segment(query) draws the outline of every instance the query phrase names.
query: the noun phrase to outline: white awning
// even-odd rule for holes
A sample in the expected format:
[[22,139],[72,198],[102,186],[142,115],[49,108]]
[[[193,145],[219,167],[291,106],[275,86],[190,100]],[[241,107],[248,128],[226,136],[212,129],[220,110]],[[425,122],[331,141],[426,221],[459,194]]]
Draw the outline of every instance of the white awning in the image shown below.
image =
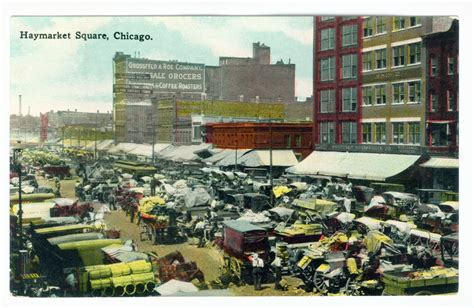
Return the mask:
[[388,178],[399,174],[415,164],[420,157],[419,155],[380,154],[378,153],[356,153],[325,151],[315,151],[305,159],[296,165],[287,169],[287,172],[296,174],[307,175],[323,175],[343,177],[347,177],[353,179],[384,181]]
[[432,157],[426,162],[420,165],[420,167],[429,168],[450,169],[459,169],[459,161],[457,158],[437,157]]
[[[270,150],[252,150],[243,155],[242,156],[239,161],[239,164],[249,167],[270,166]],[[281,166],[285,167],[292,166],[299,163],[293,151],[291,150],[272,150],[272,166]]]

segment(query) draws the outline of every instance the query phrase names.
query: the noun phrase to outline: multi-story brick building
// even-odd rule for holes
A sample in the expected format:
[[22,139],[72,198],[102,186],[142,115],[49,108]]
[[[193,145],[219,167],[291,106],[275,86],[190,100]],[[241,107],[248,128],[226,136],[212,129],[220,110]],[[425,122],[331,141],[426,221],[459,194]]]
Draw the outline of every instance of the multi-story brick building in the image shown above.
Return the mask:
[[436,31],[428,34],[423,37],[423,46],[426,50],[427,59],[425,65],[424,75],[427,81],[426,86],[427,99],[426,110],[426,144],[429,148],[429,152],[442,154],[451,153],[456,153],[458,149],[458,82],[459,75],[458,68],[458,49],[459,33],[457,20],[446,21],[441,21],[436,24]]
[[315,53],[314,66],[314,99],[315,103],[314,112],[314,133],[315,143],[322,144],[345,143],[358,143],[361,139],[360,132],[361,102],[361,84],[362,80],[361,69],[362,60],[360,51],[362,47],[362,18],[355,16],[339,17],[327,16],[314,18],[314,49]]

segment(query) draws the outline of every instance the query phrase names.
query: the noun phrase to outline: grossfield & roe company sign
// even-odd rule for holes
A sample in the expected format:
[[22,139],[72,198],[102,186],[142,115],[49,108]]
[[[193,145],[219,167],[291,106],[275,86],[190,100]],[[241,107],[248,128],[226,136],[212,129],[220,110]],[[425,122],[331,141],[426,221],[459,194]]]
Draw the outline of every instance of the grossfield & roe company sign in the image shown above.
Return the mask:
[[[153,92],[173,92],[200,93],[204,92],[205,72],[205,65],[203,64],[160,61],[140,59],[127,59],[125,64],[126,76],[136,76],[133,78],[127,78],[129,84],[153,85]],[[137,78],[135,77],[143,74],[144,78]]]

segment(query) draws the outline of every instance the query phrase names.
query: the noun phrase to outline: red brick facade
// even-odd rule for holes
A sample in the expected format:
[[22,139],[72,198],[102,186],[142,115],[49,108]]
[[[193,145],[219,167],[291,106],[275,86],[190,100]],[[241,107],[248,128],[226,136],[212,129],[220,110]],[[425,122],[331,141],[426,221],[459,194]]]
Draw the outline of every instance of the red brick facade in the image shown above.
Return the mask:
[[[343,143],[342,138],[342,122],[356,122],[357,132],[357,143],[361,143],[362,137],[361,131],[362,97],[362,33],[363,29],[362,24],[362,17],[355,17],[351,19],[343,19],[343,17],[335,17],[331,20],[321,21],[321,17],[314,17],[314,68],[313,72],[314,92],[314,120],[313,137],[316,144],[320,144],[320,122],[335,122],[335,138],[334,143]],[[357,77],[352,79],[344,80],[342,77],[342,55],[357,54]],[[356,87],[357,91],[357,107],[355,112],[343,112],[343,106],[342,89]],[[335,57],[335,76],[334,80],[326,81],[321,81],[320,71],[321,67],[321,58]],[[321,91],[326,90],[335,90],[335,108],[334,112],[321,112]],[[342,44],[343,27],[349,25],[357,25],[357,44],[352,46],[343,47]],[[330,28],[335,28],[335,36],[334,48],[322,51],[321,48],[321,31]]]
[[274,123],[215,123],[206,125],[206,142],[213,143],[215,147],[219,148],[234,149],[270,149],[270,125],[271,127],[271,145],[273,149],[292,149],[296,155],[304,158],[310,154],[313,148],[312,139],[312,124]]

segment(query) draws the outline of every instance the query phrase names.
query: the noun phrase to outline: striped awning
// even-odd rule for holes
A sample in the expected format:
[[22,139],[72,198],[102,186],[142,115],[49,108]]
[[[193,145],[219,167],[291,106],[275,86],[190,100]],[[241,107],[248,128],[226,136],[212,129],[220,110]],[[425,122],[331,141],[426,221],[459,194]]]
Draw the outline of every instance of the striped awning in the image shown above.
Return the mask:
[[459,159],[455,158],[439,157],[432,157],[426,162],[422,164],[420,164],[420,167],[428,168],[447,169],[459,169]]

